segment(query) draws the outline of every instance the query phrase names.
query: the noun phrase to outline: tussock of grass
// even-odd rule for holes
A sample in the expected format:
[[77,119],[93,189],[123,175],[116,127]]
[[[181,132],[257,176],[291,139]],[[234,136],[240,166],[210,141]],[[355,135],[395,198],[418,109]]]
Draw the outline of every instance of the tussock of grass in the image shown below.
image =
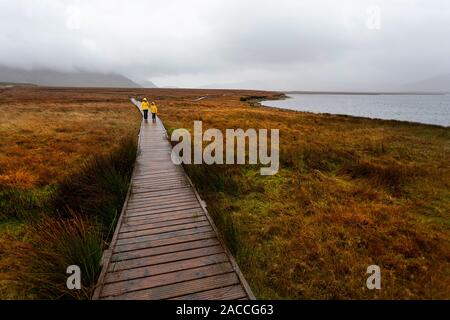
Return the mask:
[[373,162],[366,160],[362,160],[355,164],[342,169],[342,172],[350,175],[353,179],[360,178],[364,178],[370,180],[377,186],[386,187],[390,190],[396,193],[400,193],[403,186],[414,179],[423,174],[423,170],[413,165],[405,165],[395,160],[380,162]]
[[194,165],[186,165],[186,169],[195,184],[201,189],[210,190],[216,192],[225,192],[232,195],[236,195],[240,193],[239,185],[235,180],[230,178],[226,176],[231,170],[235,175],[239,175],[240,171],[241,171],[239,166],[232,166],[228,167],[228,171],[223,171],[223,166],[217,165],[211,165],[208,169],[204,166]]
[[35,188],[26,190],[22,190],[14,188],[4,187],[0,187],[0,221],[7,221],[12,219],[19,220],[31,220],[38,217],[42,212],[46,210],[49,202],[55,190],[55,186],[51,185],[40,188]]
[[[17,256],[27,267],[27,271],[19,276],[20,281],[27,286],[30,294],[38,298],[53,299],[69,298],[76,299],[90,299],[100,271],[100,262],[104,247],[103,242],[104,237],[101,231],[102,227],[95,224],[89,219],[73,213],[71,217],[65,218],[45,217],[37,223],[28,226],[27,233],[29,235],[28,246],[19,251]],[[81,268],[82,290],[68,290],[66,286],[67,277],[66,268],[72,265],[77,265]]]
[[354,163],[357,161],[357,157],[351,152],[328,146],[324,146],[313,144],[308,145],[300,144],[300,145],[282,149],[280,157],[281,164],[282,166],[291,168],[298,171],[302,171],[312,169],[328,172],[333,172],[343,167]]
[[136,156],[137,144],[136,137],[130,136],[122,140],[119,146],[114,152],[104,155],[97,156],[83,163],[80,170],[69,176],[60,184],[54,198],[54,206],[60,215],[67,216],[73,210],[92,219],[96,219],[98,223],[106,228],[105,233],[110,229],[118,214],[118,212],[121,208],[126,196],[133,167]]

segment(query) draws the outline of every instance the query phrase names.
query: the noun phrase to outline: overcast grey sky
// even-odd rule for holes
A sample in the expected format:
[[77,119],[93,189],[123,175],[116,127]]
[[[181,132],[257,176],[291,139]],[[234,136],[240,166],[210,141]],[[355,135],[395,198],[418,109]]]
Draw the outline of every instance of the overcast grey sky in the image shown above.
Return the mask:
[[312,1],[290,0],[214,0],[134,0],[130,1],[116,0],[0,0],[0,64],[28,68],[44,67],[67,70],[78,69],[121,73],[135,80],[149,79],[161,86],[195,87],[210,84],[285,90],[319,90],[384,89],[393,84],[408,82],[444,73],[450,73],[450,1],[446,0],[374,0]]

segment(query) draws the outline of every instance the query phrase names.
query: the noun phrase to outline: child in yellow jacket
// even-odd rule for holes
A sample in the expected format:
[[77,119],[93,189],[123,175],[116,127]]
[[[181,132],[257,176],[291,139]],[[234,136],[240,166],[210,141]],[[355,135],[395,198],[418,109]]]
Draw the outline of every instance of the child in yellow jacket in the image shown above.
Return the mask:
[[156,122],[156,117],[158,110],[156,105],[155,102],[152,102],[151,107],[150,105],[150,109],[152,114],[152,121],[155,122]]

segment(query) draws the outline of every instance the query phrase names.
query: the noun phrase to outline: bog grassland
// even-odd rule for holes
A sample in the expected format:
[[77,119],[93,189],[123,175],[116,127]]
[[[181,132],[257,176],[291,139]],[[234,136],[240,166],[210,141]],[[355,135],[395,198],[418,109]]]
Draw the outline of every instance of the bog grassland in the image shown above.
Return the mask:
[[[181,127],[193,131],[194,121],[202,121],[203,129],[280,129],[280,168],[275,176],[262,176],[258,165],[185,165],[186,169],[206,202],[209,210],[257,297],[271,299],[399,299],[450,298],[450,128],[341,116],[321,115],[260,107],[254,98],[277,97],[278,93],[242,91],[162,89],[82,89],[4,88],[0,97],[0,298],[89,298],[99,272],[98,264],[125,196],[134,160],[140,118],[128,98],[145,96],[158,103],[160,115],[169,133]],[[83,291],[74,293],[65,288],[67,264],[80,264],[85,274]],[[381,290],[366,289],[367,267],[374,264],[381,267]]]
[[[114,99],[114,92],[82,90],[27,88],[16,87],[2,90],[0,96],[0,299],[47,299],[68,298],[85,299],[90,297],[99,273],[99,264],[102,253],[126,194],[136,151],[136,139],[140,121],[138,112],[130,107],[126,99]],[[69,291],[66,287],[66,268],[71,265],[80,265],[83,276],[83,291]]]
[[[343,116],[323,115],[260,107],[252,101],[252,96],[260,96],[264,93],[216,93],[198,102],[185,99],[160,100],[161,117],[169,131],[179,128],[193,129],[193,120],[202,120],[204,129],[215,128],[222,130],[239,128],[280,129],[280,170],[275,176],[261,176],[258,166],[203,166],[188,165],[186,169],[206,200],[210,211],[232,250],[257,297],[269,299],[423,299],[450,298],[450,128],[393,121],[385,121]],[[381,267],[381,290],[368,290],[366,286],[367,268],[370,264]]]

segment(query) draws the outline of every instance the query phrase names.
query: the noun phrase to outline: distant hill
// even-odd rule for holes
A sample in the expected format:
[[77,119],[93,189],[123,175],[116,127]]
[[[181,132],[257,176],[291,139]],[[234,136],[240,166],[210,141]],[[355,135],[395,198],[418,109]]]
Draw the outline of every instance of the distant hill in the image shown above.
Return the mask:
[[144,88],[157,88],[157,87],[153,82],[146,80],[141,81],[137,82]]
[[446,92],[450,93],[450,74],[445,74],[430,78],[406,84],[402,86],[403,90],[413,91],[426,92]]
[[24,84],[33,84],[43,86],[77,87],[106,87],[129,88],[138,88],[142,86],[122,75],[111,73],[107,74],[81,71],[69,72],[56,71],[48,69],[43,69],[27,70],[8,67],[4,66],[0,66],[0,82]]

